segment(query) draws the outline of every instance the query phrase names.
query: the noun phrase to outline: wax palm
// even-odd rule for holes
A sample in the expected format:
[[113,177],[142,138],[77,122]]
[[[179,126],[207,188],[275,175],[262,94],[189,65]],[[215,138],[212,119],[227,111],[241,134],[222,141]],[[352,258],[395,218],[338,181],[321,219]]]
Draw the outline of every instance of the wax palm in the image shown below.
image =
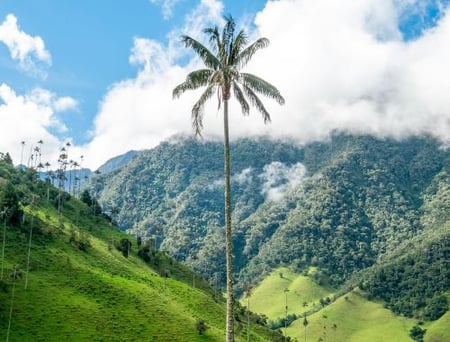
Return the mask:
[[235,34],[235,22],[231,16],[226,16],[224,29],[220,33],[217,26],[202,30],[208,35],[212,50],[209,49],[197,40],[189,36],[182,36],[182,41],[187,48],[192,48],[204,63],[205,68],[194,71],[188,74],[185,81],[173,89],[173,97],[178,98],[186,91],[206,87],[198,100],[192,108],[192,123],[195,134],[200,135],[203,128],[204,107],[206,102],[217,94],[219,109],[223,103],[224,125],[224,162],[225,184],[225,217],[227,281],[227,317],[226,338],[228,342],[234,341],[233,298],[233,263],[231,225],[230,159],[229,144],[228,102],[232,94],[237,99],[244,115],[249,115],[250,105],[254,105],[261,114],[265,123],[270,122],[270,115],[258,95],[264,95],[276,101],[280,104],[284,104],[284,100],[277,88],[260,78],[252,74],[241,72],[257,51],[268,46],[269,42],[268,38],[259,38],[247,47],[247,36],[243,30]]

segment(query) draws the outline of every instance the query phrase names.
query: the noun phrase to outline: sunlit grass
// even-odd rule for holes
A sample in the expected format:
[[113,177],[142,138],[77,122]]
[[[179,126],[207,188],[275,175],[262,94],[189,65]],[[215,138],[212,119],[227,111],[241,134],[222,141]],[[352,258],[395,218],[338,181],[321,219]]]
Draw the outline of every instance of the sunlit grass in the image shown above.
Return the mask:
[[[135,239],[109,225],[105,220],[93,217],[83,203],[72,200],[65,204],[61,217],[54,207],[44,202],[33,210],[27,209],[27,215],[35,214],[35,227],[33,234],[28,282],[28,290],[24,289],[24,276],[16,282],[13,313],[11,322],[10,341],[190,341],[222,341],[224,337],[225,321],[224,303],[215,301],[211,293],[189,287],[189,282],[183,278],[192,279],[190,271],[174,263],[177,268],[167,279],[148,267],[138,256]],[[28,237],[28,227],[8,227],[5,254],[5,280],[0,290],[0,340],[4,340],[6,336],[11,298],[12,280],[6,277],[16,263],[25,272]],[[90,246],[86,251],[79,250],[77,245],[69,242],[70,232],[87,233]],[[133,244],[131,255],[127,259],[111,243],[122,238],[131,239]],[[198,335],[195,324],[198,319],[204,320],[209,328],[204,335]],[[265,341],[269,333],[260,329],[258,333],[252,332],[252,341]],[[174,278],[180,276],[180,281]]]

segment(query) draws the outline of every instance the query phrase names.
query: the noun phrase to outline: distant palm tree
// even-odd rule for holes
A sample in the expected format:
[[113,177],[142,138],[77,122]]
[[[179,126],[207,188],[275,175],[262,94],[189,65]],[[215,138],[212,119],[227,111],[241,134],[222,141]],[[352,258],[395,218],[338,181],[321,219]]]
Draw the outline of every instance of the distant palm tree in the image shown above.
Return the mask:
[[40,146],[39,151],[39,163],[43,162],[42,161],[41,158],[42,160],[42,149],[43,143],[44,143],[42,139],[37,142]]
[[243,30],[235,33],[235,20],[230,16],[226,16],[224,28],[220,34],[217,26],[204,29],[204,33],[208,35],[213,51],[210,50],[197,40],[186,35],[182,36],[182,41],[187,48],[192,48],[203,61],[205,68],[194,71],[188,74],[185,81],[174,88],[172,97],[177,98],[187,91],[207,87],[192,108],[192,123],[195,135],[200,135],[203,128],[204,104],[217,93],[219,106],[223,103],[224,137],[225,219],[226,269],[227,289],[226,330],[226,341],[230,342],[234,341],[234,327],[233,308],[234,304],[233,281],[233,260],[231,210],[230,167],[228,104],[232,94],[238,100],[244,115],[248,115],[250,108],[249,102],[256,107],[261,114],[265,123],[270,122],[270,116],[257,94],[261,94],[273,99],[280,104],[284,104],[284,99],[274,86],[255,75],[241,72],[257,51],[268,46],[269,42],[268,38],[260,38],[251,44],[247,46],[247,36]]
[[21,146],[22,144],[21,151],[21,159],[20,164],[22,167],[23,161],[23,152],[25,145],[25,141],[21,141]]
[[[25,283],[25,290],[27,289],[28,285],[28,279],[30,264],[31,249],[32,237],[34,221],[34,216],[32,213],[31,216],[30,228],[29,239],[28,247],[27,262],[26,272]],[[37,195],[33,195],[30,206],[31,210],[34,210],[38,200],[38,196]]]
[[247,285],[245,291],[245,296],[247,299],[247,342],[251,341],[250,340],[250,299],[252,292],[252,287],[251,285]]
[[11,298],[10,309],[8,325],[7,331],[6,342],[9,342],[9,338],[11,327],[12,316],[13,310],[14,301],[15,293],[15,286],[17,281],[21,276],[21,272],[17,264],[12,271],[10,275],[10,279],[11,278],[13,282],[13,286]]
[[308,321],[306,315],[306,311],[304,314],[303,327],[304,325],[304,336],[305,342],[306,342],[306,329],[309,322]]
[[6,235],[6,224],[8,216],[8,212],[9,208],[7,207],[5,207],[1,213],[0,213],[3,218],[3,231],[2,250],[2,254],[0,280],[3,280],[4,266],[4,255],[5,251]]

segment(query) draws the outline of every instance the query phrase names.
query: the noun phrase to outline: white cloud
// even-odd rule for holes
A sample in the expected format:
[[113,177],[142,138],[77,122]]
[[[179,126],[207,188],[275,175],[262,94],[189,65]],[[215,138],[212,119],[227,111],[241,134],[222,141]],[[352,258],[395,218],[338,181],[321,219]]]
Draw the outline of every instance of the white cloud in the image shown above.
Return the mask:
[[396,30],[398,14],[391,1],[340,1],[315,0],[311,1],[285,1],[269,2],[264,10],[257,16],[256,21],[260,35],[270,37],[272,44],[269,48],[254,59],[251,68],[279,87],[286,99],[286,105],[281,108],[270,106],[273,121],[269,128],[270,134],[297,136],[302,142],[326,137],[332,130],[338,129],[353,132],[400,137],[410,134],[428,133],[446,140],[450,139],[450,102],[445,99],[445,89],[449,89],[449,79],[443,76],[450,72],[450,19],[448,15],[439,22],[437,27],[414,41],[406,43],[400,39],[401,35]]
[[[255,18],[256,32],[250,32],[250,37],[265,36],[271,40],[271,45],[254,56],[246,71],[253,72],[278,87],[286,100],[286,106],[281,106],[269,100],[263,100],[272,115],[272,123],[266,126],[255,109],[249,117],[243,117],[234,101],[230,104],[231,114],[230,120],[232,137],[267,134],[277,137],[296,137],[301,143],[325,138],[334,130],[398,137],[414,134],[427,133],[448,142],[450,138],[450,102],[448,98],[450,62],[450,17],[448,8],[435,27],[413,41],[404,42],[398,28],[399,21],[405,14],[404,0],[340,0],[280,0],[267,2],[266,6]],[[185,19],[185,27],[169,32],[167,45],[146,38],[136,38],[129,61],[141,67],[136,77],[114,84],[103,99],[95,122],[94,137],[91,143],[85,147],[91,164],[102,163],[108,158],[131,149],[150,148],[175,133],[191,132],[190,111],[200,92],[187,93],[177,100],[172,100],[171,93],[173,88],[184,80],[186,74],[200,66],[198,59],[185,60],[187,51],[179,43],[180,34],[187,34],[200,39],[205,39],[200,29],[222,20],[223,3],[216,0],[203,0]],[[207,107],[204,125],[204,137],[222,136],[222,118],[216,102],[212,101]]]
[[297,163],[291,166],[285,164],[280,162],[273,162],[264,166],[263,171],[259,176],[263,181],[263,184],[261,192],[269,201],[276,201],[282,198],[287,191],[294,188],[303,182],[306,176],[306,169],[304,165],[300,163]]
[[187,67],[181,67],[175,63],[175,59],[186,53],[184,49],[180,50],[180,35],[201,30],[201,23],[210,22],[211,18],[220,18],[221,3],[214,0],[204,0],[186,18],[186,25],[172,33],[170,42],[165,46],[154,40],[142,38],[135,38],[129,61],[141,68],[135,78],[116,83],[112,86],[101,102],[99,111],[95,120],[95,127],[92,140],[88,145],[84,146],[87,165],[97,168],[108,158],[125,152],[131,149],[141,149],[150,148],[162,141],[177,133],[188,133],[192,132],[190,120],[190,108],[195,101],[196,93],[188,94],[180,100],[174,101],[172,97],[172,89],[185,78],[187,70],[194,68],[197,61],[191,61]]
[[51,65],[51,54],[46,50],[44,42],[40,36],[32,36],[22,31],[18,25],[17,18],[12,14],[8,14],[3,22],[0,26],[0,41],[4,43],[8,48],[12,59],[18,62],[21,69],[32,74],[42,76],[46,76],[40,64]]
[[160,4],[162,8],[162,11],[164,19],[168,19],[172,17],[173,13],[173,9],[176,4],[180,2],[180,0],[150,0],[150,3],[156,4]]
[[[2,123],[0,127],[1,144],[0,151],[10,153],[15,163],[20,163],[22,158],[22,162],[26,163],[29,152],[37,143],[40,139],[44,141],[43,150],[45,161],[53,162],[57,160],[59,149],[64,143],[51,132],[53,129],[62,132],[67,131],[66,127],[56,116],[57,111],[73,109],[76,103],[73,99],[67,97],[59,98],[54,94],[44,89],[39,88],[35,89],[29,93],[22,95],[17,94],[11,87],[4,83],[0,85],[0,119]],[[22,148],[21,141],[25,141],[26,147],[22,157]]]

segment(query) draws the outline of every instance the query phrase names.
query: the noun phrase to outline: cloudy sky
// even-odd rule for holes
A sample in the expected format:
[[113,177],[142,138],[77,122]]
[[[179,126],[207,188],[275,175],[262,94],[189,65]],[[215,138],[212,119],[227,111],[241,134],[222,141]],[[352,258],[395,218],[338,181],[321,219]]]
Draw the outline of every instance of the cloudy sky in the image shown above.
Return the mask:
[[[283,107],[266,99],[266,104],[272,116],[272,123],[265,126],[258,112],[252,110],[249,117],[242,117],[238,107],[232,102],[231,131],[233,137],[268,134],[278,137],[294,137],[302,143],[325,138],[334,130],[400,138],[414,134],[431,134],[446,143],[450,143],[450,17],[449,0],[251,0],[247,1],[191,0],[83,0],[71,1],[49,0],[0,0],[0,152],[10,152],[16,164],[25,161],[30,150],[41,139],[44,158],[55,165],[59,149],[68,141],[72,144],[68,157],[75,159],[84,154],[84,165],[95,169],[108,159],[129,150],[151,148],[174,134],[191,133],[190,110],[199,93],[186,94],[176,101],[171,98],[172,89],[184,80],[186,73],[200,66],[199,61],[180,44],[180,35],[187,34],[202,40],[204,27],[222,23],[223,14],[231,13],[252,38],[263,36],[271,40],[270,46],[256,54],[245,71],[255,73],[278,87],[287,102]],[[207,108],[204,132],[206,138],[221,137],[221,115],[213,101]]]

